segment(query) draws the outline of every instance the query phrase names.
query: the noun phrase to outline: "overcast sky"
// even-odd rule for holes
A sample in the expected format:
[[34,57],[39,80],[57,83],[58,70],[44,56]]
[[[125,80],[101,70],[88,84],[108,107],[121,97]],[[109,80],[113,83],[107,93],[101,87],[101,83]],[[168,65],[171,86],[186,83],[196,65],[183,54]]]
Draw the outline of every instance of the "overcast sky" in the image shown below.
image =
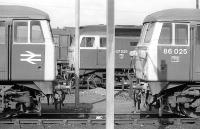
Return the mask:
[[[196,6],[196,0],[115,0],[115,24],[118,25],[141,25],[143,20],[145,16],[149,14],[163,9],[176,8],[195,8]],[[20,5],[33,7],[42,10],[46,12],[50,15],[52,28],[53,27],[59,27],[61,28],[65,26],[75,26],[75,0],[0,0],[0,4],[5,5],[3,4],[10,5]],[[80,24],[83,25],[89,25],[106,24],[106,0],[80,0],[81,4],[81,10]]]

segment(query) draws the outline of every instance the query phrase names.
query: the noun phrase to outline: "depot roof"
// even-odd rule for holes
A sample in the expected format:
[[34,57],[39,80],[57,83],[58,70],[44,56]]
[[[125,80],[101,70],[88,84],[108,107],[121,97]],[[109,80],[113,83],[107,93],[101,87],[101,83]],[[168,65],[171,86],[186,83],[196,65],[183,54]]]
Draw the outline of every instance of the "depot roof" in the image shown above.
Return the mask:
[[164,10],[157,12],[151,14],[147,16],[146,17],[143,22],[144,23],[149,22],[166,21],[200,21],[200,10],[198,9],[167,9],[169,10]]
[[49,15],[46,13],[38,9],[33,8],[29,7],[22,6],[12,5],[0,5],[0,18],[13,18],[20,19],[18,18],[23,19],[44,19],[49,20]]

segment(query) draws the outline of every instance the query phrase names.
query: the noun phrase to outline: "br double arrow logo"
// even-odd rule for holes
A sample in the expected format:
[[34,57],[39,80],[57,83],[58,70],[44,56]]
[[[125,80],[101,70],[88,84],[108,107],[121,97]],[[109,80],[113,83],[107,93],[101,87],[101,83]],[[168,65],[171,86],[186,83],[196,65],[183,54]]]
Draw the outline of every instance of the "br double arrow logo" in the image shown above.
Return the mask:
[[25,61],[31,64],[37,64],[35,62],[41,61],[41,54],[34,54],[33,52],[29,51],[24,51],[27,53],[23,54],[20,54],[21,57],[26,57],[28,58],[23,58],[19,60],[21,61]]

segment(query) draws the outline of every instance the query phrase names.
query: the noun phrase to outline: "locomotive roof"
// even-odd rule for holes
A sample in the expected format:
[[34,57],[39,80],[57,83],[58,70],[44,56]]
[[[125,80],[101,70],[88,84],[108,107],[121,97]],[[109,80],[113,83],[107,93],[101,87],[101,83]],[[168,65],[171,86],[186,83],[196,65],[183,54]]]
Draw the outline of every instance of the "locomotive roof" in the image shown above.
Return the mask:
[[148,22],[165,21],[200,21],[200,10],[198,9],[166,9],[168,10],[164,10],[153,13],[147,16],[146,17],[143,22],[144,23]]
[[53,34],[56,35],[69,35],[71,34],[66,31],[67,30],[61,29],[57,29],[53,28],[52,31]]
[[44,19],[49,20],[49,15],[46,13],[38,9],[33,8],[29,7],[14,5],[0,5],[0,18],[13,18],[20,19],[18,18],[29,19]]
[[[115,36],[140,36],[141,28],[142,28],[141,26],[129,25],[116,25],[115,28]],[[84,26],[80,27],[80,32],[83,36],[84,34],[87,35],[106,35],[106,25],[87,25],[89,26]]]

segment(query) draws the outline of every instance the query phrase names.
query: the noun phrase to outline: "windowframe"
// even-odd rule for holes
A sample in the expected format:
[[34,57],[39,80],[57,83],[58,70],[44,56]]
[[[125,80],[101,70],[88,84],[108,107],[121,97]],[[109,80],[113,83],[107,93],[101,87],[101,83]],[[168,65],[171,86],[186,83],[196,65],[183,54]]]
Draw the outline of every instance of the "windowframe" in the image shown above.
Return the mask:
[[[13,44],[26,44],[30,42],[30,41],[29,38],[30,40],[29,27],[29,20],[14,20],[13,23]],[[15,23],[18,23],[21,22],[27,23],[27,41],[25,42],[16,42],[15,40],[15,36],[17,33],[17,28],[15,28]],[[16,36],[16,38],[17,38],[17,37]]]
[[[139,45],[149,45],[152,40],[154,33],[154,31],[156,27],[156,22],[149,22],[151,23],[147,23],[143,24],[143,25],[140,37],[138,44]],[[147,38],[147,34],[149,34],[148,32],[150,31],[146,31],[149,29],[149,26],[153,26],[153,28],[151,28],[151,33],[150,34],[151,34],[150,38],[148,42],[145,42],[146,38]]]
[[[172,45],[173,43],[173,24],[169,22],[165,22],[163,23],[162,24],[162,25],[159,37],[158,38],[158,44],[161,45]],[[160,43],[160,40],[163,28],[164,24],[170,24],[170,32],[171,30],[170,35],[170,42],[168,43]],[[162,39],[161,38],[161,40],[162,40]]]
[[143,41],[145,44],[149,44],[151,42],[155,28],[155,22],[151,23],[150,22],[147,26],[146,30]]
[[[174,33],[174,38],[173,36],[174,41],[174,45],[177,46],[188,46],[190,43],[190,27],[189,23],[185,24],[187,23],[174,23],[174,29],[173,27]],[[187,44],[176,44],[176,25],[187,25]]]
[[[107,37],[105,36],[100,36],[99,39],[99,44],[98,48],[101,49],[106,49],[107,47]],[[106,44],[106,46],[102,47],[101,46],[101,38],[105,38]]]
[[[42,23],[41,25],[41,20],[13,20],[13,25],[12,23],[13,27],[13,30],[12,28],[13,32],[12,31],[13,37],[12,35],[13,39],[13,44],[34,44],[32,45],[36,44],[35,45],[41,44],[45,44],[45,36],[43,30]],[[27,42],[15,42],[15,22],[27,22],[28,24],[27,28],[28,26],[28,38]],[[42,42],[31,42],[31,21],[39,21],[40,23],[40,25],[43,37],[44,41]]]
[[[96,49],[97,48],[96,45],[96,40],[97,40],[96,36],[89,35],[85,35],[81,37],[80,40],[80,49]],[[85,47],[87,46],[81,47],[81,45],[83,38],[94,38],[93,46],[91,47]]]
[[[38,20],[30,20],[32,21],[28,21],[30,22],[30,27],[29,25],[30,29],[30,43],[44,43],[45,41],[43,30],[41,24],[42,23]],[[42,38],[42,42],[33,42],[32,39],[32,31],[33,33],[32,29],[33,25],[31,23],[33,22],[39,22],[39,26]]]
[[[163,46],[189,46],[190,44],[190,24],[185,22],[186,23],[182,22],[184,23],[177,22],[177,23],[168,22],[169,23],[173,24],[172,25],[172,43],[170,44],[160,44],[158,41],[158,45]],[[187,44],[176,44],[175,41],[176,40],[175,37],[175,26],[178,25],[180,24],[187,25],[188,29],[187,33],[188,31],[187,35],[188,37],[188,41]],[[163,22],[163,23],[167,23],[167,22]],[[159,42],[159,37],[158,40]],[[163,27],[163,24],[162,25]],[[162,27],[161,28],[162,30]],[[161,35],[161,32],[160,33]],[[160,38],[160,35],[159,36]]]
[[139,44],[143,44],[144,43],[144,39],[145,37],[147,28],[149,23],[145,23],[142,28],[140,37],[139,42]]

